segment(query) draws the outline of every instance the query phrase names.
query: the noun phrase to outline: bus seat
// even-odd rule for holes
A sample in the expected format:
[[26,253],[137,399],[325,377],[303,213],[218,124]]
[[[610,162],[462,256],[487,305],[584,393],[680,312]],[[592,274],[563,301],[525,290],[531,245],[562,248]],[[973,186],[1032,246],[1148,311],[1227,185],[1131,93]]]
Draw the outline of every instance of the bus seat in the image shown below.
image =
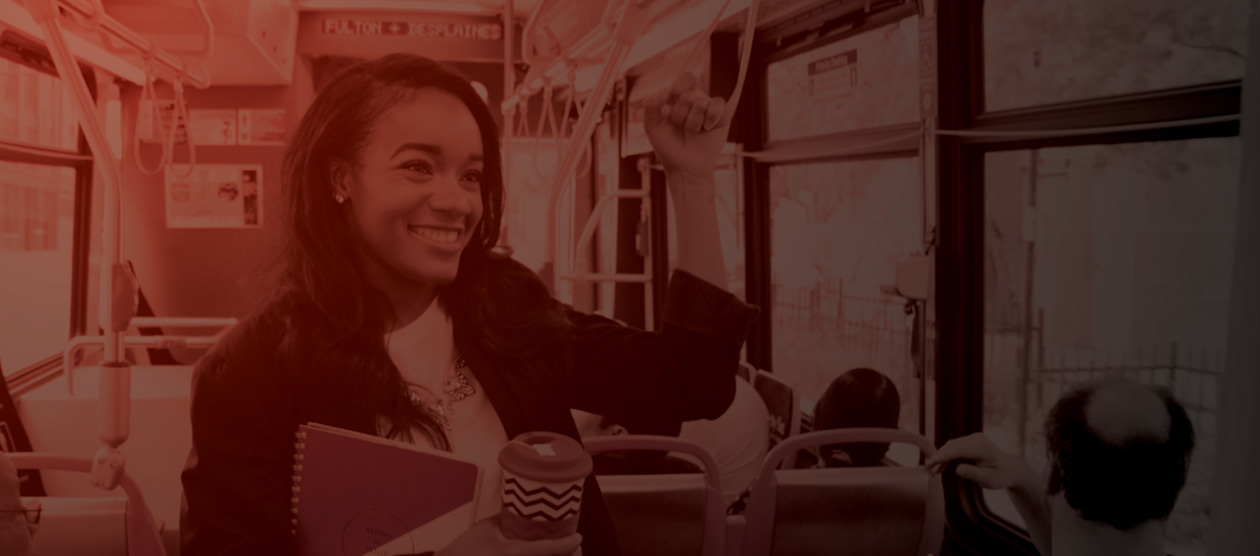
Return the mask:
[[746,522],[742,556],[888,555],[893,556],[931,556],[939,553],[944,533],[944,501],[940,478],[923,467],[886,467],[807,469],[779,469],[779,465],[802,449],[828,444],[855,442],[887,442],[911,444],[928,457],[936,451],[930,442],[919,434],[893,429],[856,428],[820,431],[796,436],[776,446],[766,458],[760,475],[752,490],[744,516]]
[[[45,542],[52,543],[51,547],[36,551],[40,554],[76,554],[80,548],[86,549],[83,554],[116,554],[130,556],[166,556],[165,545],[161,532],[146,503],[142,492],[131,476],[123,472],[118,485],[127,498],[66,499],[64,503],[48,499],[35,540],[38,548]],[[17,469],[57,470],[91,473],[92,463],[90,458],[44,453],[17,453],[8,455]],[[51,507],[63,510],[49,517]],[[50,521],[52,531],[44,522],[45,518]],[[123,542],[116,542],[120,536]],[[110,552],[111,548],[120,550]]]
[[[126,470],[148,496],[148,505],[156,517],[166,523],[168,530],[178,530],[182,485],[180,475],[192,446],[191,423],[189,419],[192,367],[137,367],[131,369],[131,435],[120,449],[127,458]],[[65,374],[22,394],[18,402],[18,409],[27,428],[34,452],[91,455],[101,446],[96,429],[99,371],[97,367],[81,367],[76,374],[75,394],[68,393]],[[43,470],[42,476],[47,495],[55,497],[124,497],[119,491],[107,492],[93,486],[80,473],[60,470]]]
[[125,527],[127,500],[119,498],[78,498],[38,497],[42,507],[41,519],[32,544],[34,554],[69,556],[126,556],[126,542]]
[[771,373],[763,370],[758,370],[753,384],[754,388],[762,398],[769,412],[770,420],[768,424],[770,439],[770,447],[773,448],[787,438],[797,434],[800,424],[799,398],[792,387]]
[[737,372],[737,376],[750,383],[751,384],[755,377],[757,371],[750,363],[741,360]]
[[624,556],[723,556],[726,537],[726,518],[719,475],[715,460],[705,449],[691,442],[671,437],[644,435],[624,435],[584,439],[585,448],[591,453],[628,450],[665,450],[688,455],[701,463],[703,474],[639,475],[608,475],[596,477],[613,521]]

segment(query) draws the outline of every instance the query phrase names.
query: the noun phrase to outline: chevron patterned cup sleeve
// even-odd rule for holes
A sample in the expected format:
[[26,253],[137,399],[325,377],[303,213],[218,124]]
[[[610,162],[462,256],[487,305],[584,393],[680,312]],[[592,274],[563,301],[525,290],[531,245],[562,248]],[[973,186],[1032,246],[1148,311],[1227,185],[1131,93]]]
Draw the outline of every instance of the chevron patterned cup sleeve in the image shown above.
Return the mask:
[[503,471],[502,495],[503,507],[500,516],[500,530],[506,538],[529,540],[552,539],[572,535],[577,531],[585,480],[592,470],[591,458],[578,441],[563,435],[547,432],[524,433],[503,447],[498,457]]
[[583,481],[563,483],[546,483],[530,480],[505,471],[503,475],[503,510],[500,517],[500,529],[506,538],[533,540],[559,538],[576,534],[580,515]]

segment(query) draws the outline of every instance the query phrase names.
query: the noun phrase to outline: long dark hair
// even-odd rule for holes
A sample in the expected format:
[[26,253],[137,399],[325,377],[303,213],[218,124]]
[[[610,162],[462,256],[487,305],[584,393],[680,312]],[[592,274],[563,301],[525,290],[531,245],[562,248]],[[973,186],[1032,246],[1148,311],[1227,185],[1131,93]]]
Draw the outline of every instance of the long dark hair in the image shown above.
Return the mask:
[[394,315],[386,298],[371,286],[359,263],[353,218],[345,205],[335,203],[330,164],[337,159],[355,164],[377,118],[393,106],[413,99],[420,89],[437,89],[454,95],[469,108],[481,133],[484,159],[481,191],[484,213],[461,257],[457,279],[437,291],[458,330],[471,330],[477,349],[498,361],[527,360],[526,366],[557,363],[542,354],[565,352],[557,346],[569,340],[569,322],[543,283],[521,265],[491,252],[498,238],[505,198],[497,127],[493,115],[466,78],[444,64],[414,55],[395,54],[353,65],[327,83],[304,116],[283,160],[283,184],[287,201],[287,233],[276,294],[270,306],[284,330],[279,352],[281,363],[297,372],[298,401],[308,419],[315,416],[334,425],[410,439],[417,429],[436,446],[449,450],[449,442],[436,423],[409,399],[408,386],[387,353],[384,336]]

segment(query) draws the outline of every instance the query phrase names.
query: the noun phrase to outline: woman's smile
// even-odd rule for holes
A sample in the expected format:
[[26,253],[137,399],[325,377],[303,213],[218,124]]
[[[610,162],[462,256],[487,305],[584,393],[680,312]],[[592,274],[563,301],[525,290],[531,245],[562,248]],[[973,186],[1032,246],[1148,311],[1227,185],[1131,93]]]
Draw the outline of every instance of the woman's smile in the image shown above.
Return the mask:
[[459,227],[420,225],[409,225],[408,230],[412,235],[441,248],[448,249],[454,252],[458,252],[461,247],[460,242],[464,229]]

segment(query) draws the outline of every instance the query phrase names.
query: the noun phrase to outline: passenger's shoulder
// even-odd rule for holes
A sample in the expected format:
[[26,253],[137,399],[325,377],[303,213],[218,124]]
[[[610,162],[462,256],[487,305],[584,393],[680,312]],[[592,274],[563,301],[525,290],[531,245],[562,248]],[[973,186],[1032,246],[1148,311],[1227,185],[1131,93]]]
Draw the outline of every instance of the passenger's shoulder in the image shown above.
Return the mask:
[[198,362],[196,374],[203,379],[207,375],[234,382],[243,378],[274,374],[266,371],[276,369],[278,359],[277,355],[284,338],[284,328],[288,320],[280,303],[273,303],[260,309],[231,327],[217,343]]

